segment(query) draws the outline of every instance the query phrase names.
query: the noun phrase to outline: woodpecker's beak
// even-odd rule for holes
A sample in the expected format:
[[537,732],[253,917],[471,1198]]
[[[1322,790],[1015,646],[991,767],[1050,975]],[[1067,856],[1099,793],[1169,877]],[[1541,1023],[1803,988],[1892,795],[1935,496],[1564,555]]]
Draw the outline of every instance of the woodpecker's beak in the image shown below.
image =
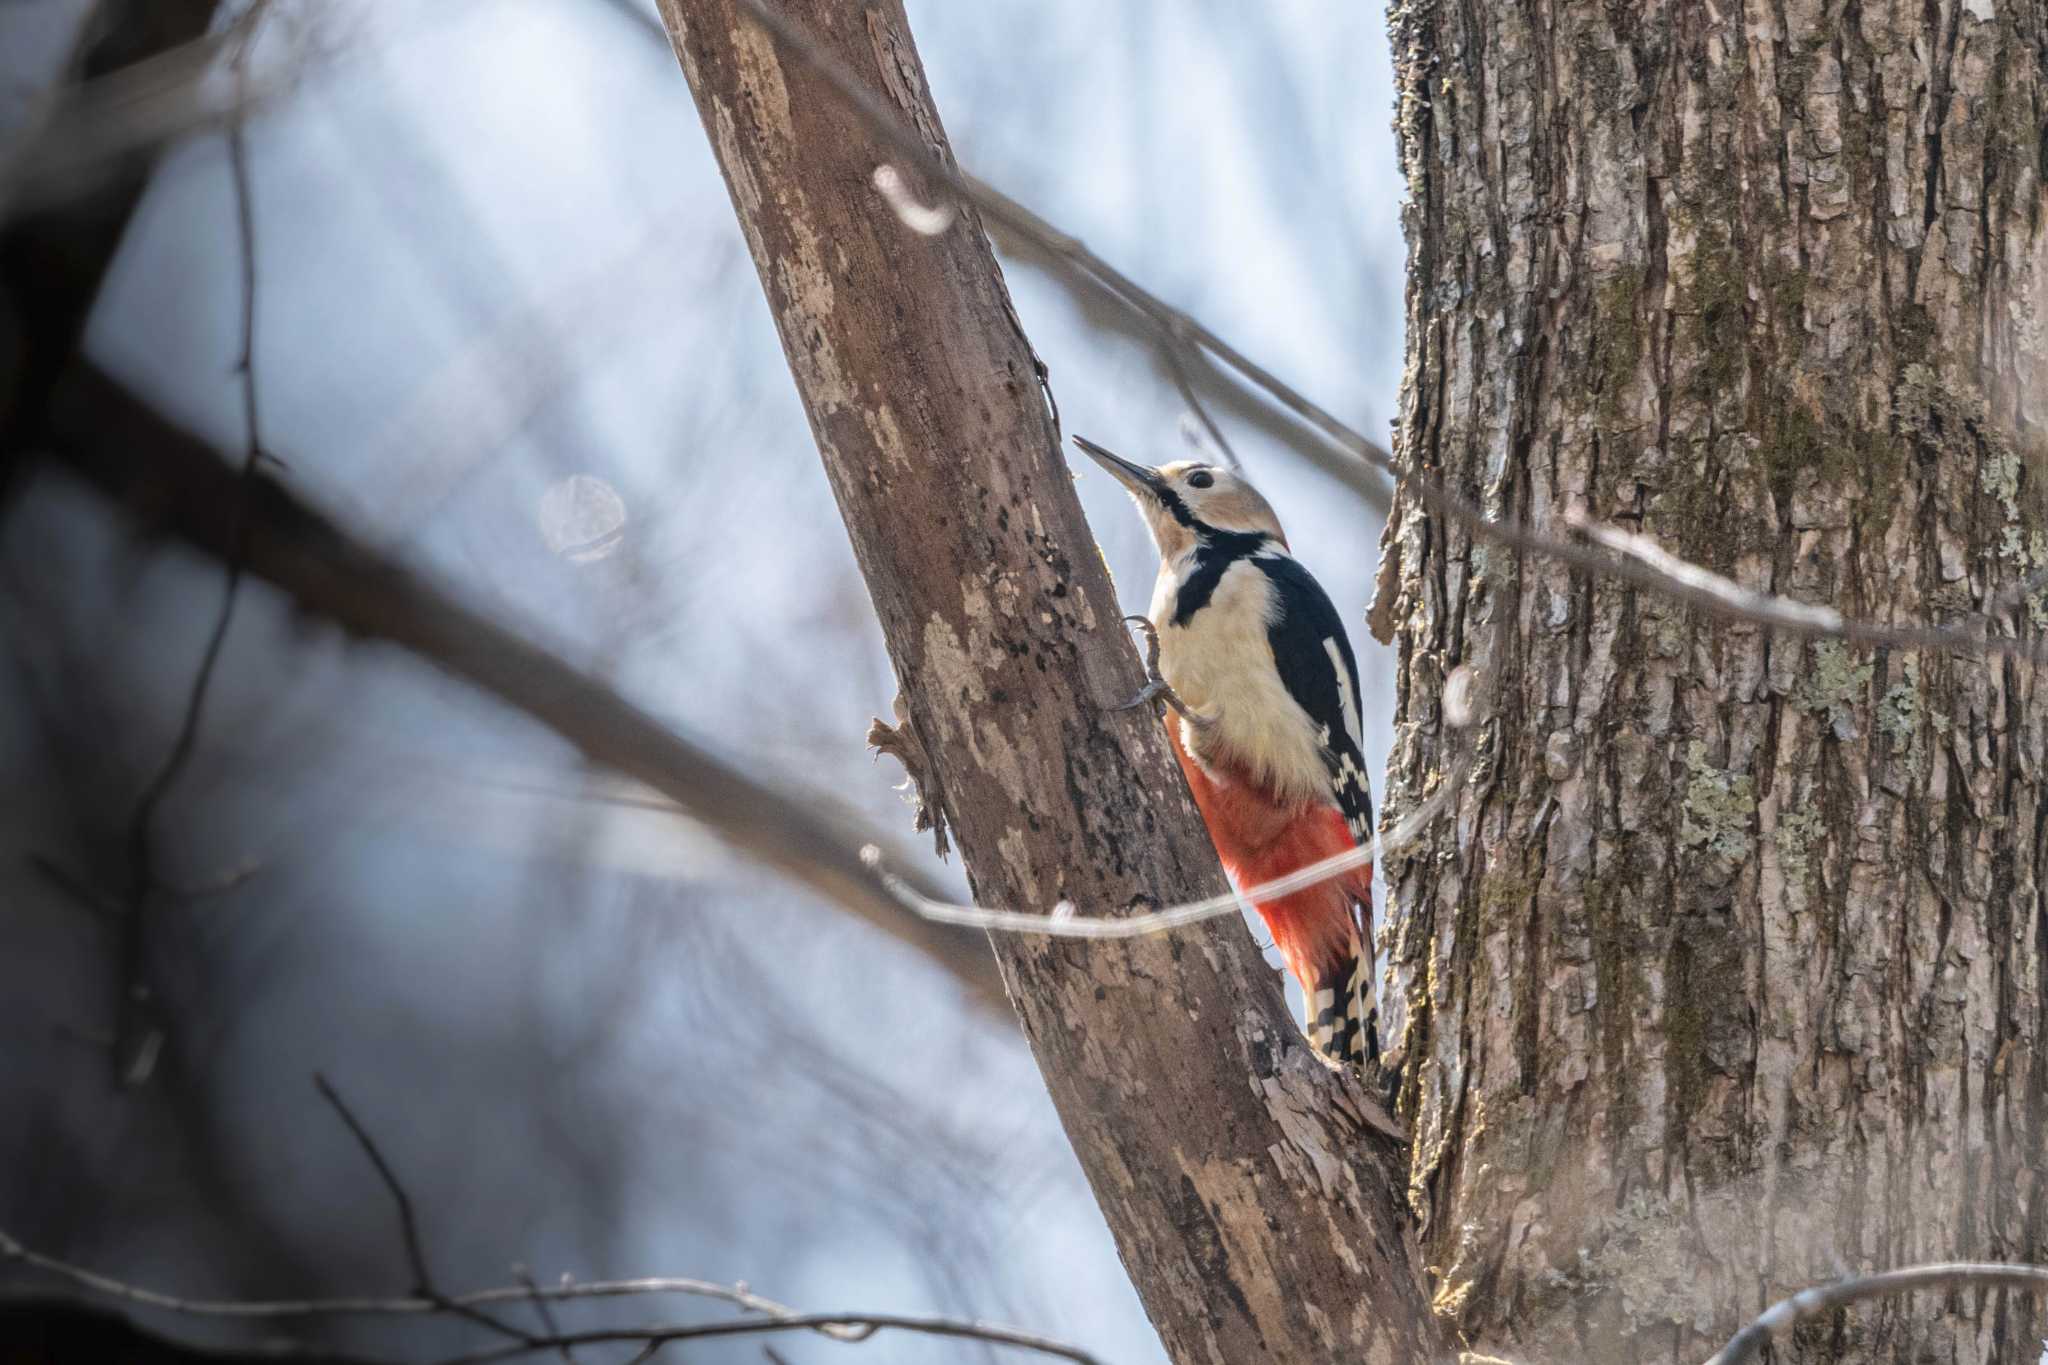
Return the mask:
[[1165,489],[1165,482],[1157,470],[1125,460],[1083,437],[1077,436],[1073,438],[1076,445],[1135,494],[1146,493],[1159,497]]

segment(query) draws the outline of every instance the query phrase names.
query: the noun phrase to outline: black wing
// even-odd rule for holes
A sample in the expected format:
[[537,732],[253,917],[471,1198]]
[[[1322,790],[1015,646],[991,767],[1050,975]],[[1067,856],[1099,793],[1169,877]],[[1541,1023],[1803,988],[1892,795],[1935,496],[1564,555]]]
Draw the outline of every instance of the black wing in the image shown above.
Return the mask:
[[1355,840],[1362,844],[1372,837],[1373,811],[1360,730],[1360,689],[1355,658],[1336,607],[1313,577],[1292,556],[1268,553],[1251,560],[1273,581],[1279,608],[1267,634],[1285,687],[1319,729],[1337,803]]

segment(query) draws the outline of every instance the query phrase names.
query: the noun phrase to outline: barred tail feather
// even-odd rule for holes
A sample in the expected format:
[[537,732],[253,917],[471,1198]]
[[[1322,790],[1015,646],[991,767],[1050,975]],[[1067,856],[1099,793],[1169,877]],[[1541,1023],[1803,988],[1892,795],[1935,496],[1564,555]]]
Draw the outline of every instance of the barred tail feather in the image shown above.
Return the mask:
[[[1255,905],[1304,995],[1303,1030],[1313,1050],[1334,1065],[1361,1068],[1378,1057],[1373,961],[1369,940],[1371,869],[1368,865],[1333,880]],[[1231,869],[1242,885],[1255,885],[1290,873],[1353,846],[1341,815],[1332,810],[1301,821],[1294,832]]]
[[1305,1000],[1304,1031],[1316,1052],[1332,1064],[1362,1068],[1367,1062],[1377,1062],[1379,1054],[1371,954],[1356,951],[1337,963],[1335,970],[1303,984]]

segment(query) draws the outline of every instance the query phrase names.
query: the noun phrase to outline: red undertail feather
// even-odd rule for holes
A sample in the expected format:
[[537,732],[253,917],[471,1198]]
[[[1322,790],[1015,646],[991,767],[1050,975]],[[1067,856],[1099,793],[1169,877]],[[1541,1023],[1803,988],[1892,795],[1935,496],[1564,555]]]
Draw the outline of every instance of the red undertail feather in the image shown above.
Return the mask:
[[[1337,877],[1280,897],[1254,902],[1287,966],[1302,988],[1305,1002],[1304,1030],[1314,1050],[1335,1064],[1359,1065],[1378,1056],[1371,953],[1363,931],[1369,920],[1372,867],[1367,863]],[[1178,721],[1169,715],[1167,729],[1220,858],[1241,889],[1269,882],[1356,847],[1340,811],[1333,805],[1280,803],[1255,784],[1215,780],[1182,746]]]

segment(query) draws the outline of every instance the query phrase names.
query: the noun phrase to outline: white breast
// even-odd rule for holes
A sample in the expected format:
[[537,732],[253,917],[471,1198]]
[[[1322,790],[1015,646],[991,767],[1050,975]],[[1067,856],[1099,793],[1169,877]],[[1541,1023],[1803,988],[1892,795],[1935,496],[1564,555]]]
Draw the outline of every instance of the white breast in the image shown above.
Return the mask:
[[1183,724],[1182,741],[1214,779],[1230,782],[1245,774],[1284,800],[1331,801],[1332,791],[1318,730],[1281,681],[1267,633],[1277,607],[1274,585],[1254,563],[1241,560],[1226,568],[1210,601],[1183,626],[1172,624],[1176,600],[1187,565],[1185,559],[1163,565],[1149,614],[1161,636],[1161,673],[1184,701],[1199,712],[1219,717],[1218,724],[1203,730]]

